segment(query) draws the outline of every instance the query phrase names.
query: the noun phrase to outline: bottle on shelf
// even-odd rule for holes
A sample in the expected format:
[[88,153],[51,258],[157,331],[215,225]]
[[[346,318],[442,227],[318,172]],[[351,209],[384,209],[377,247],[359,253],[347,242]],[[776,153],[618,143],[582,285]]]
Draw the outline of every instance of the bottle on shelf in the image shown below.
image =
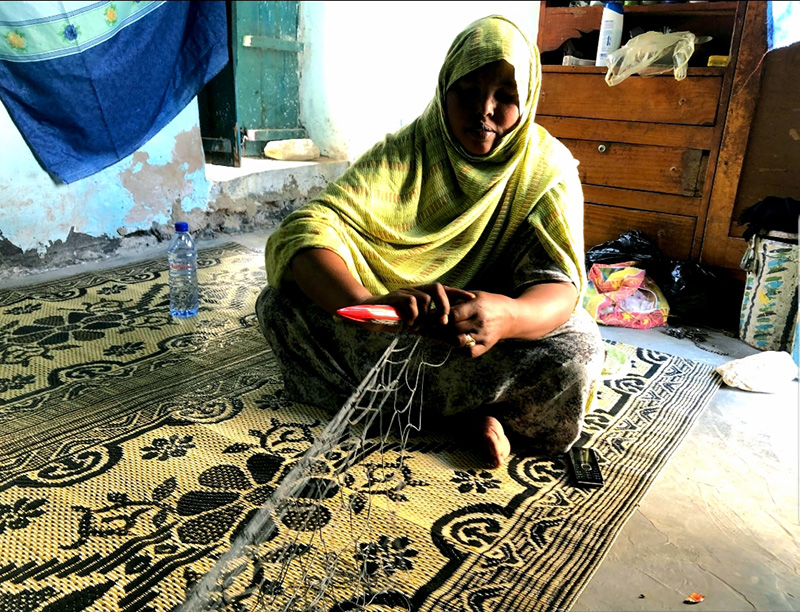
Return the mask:
[[169,266],[169,306],[170,314],[174,317],[184,318],[196,315],[199,309],[197,274],[197,252],[195,244],[189,232],[188,223],[184,222],[175,222],[175,232],[171,239],[167,250]]
[[623,6],[622,2],[606,2],[602,14],[602,18],[595,66],[606,66],[606,59],[609,54],[619,49],[622,37],[623,17]]

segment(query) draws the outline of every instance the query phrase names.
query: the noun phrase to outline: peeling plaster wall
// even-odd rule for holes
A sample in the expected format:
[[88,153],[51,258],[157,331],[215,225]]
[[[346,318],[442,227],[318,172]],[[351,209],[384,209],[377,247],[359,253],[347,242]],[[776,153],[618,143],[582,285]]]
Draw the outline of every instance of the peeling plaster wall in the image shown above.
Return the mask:
[[460,1],[393,1],[371,2],[349,1],[324,1],[320,2],[301,2],[299,38],[305,44],[300,71],[301,121],[324,155],[353,160],[386,135],[415,120],[425,108],[435,93],[439,70],[454,37],[473,21],[491,14],[501,14],[514,20],[534,43],[537,37],[540,1]]
[[[159,237],[152,234],[154,228],[164,227],[187,212],[208,207],[209,183],[205,176],[196,102],[193,102],[160,132],[138,151],[103,171],[69,185],[56,184],[39,165],[4,107],[0,105],[0,208],[0,275],[44,267],[50,267],[103,257],[122,248],[125,236],[150,235],[150,242],[157,243]],[[137,240],[135,248],[147,248],[148,241]]]
[[264,161],[246,158],[242,160],[242,168],[236,170],[219,166],[208,166],[207,175],[211,180],[208,221],[213,228],[223,224],[228,228],[243,231],[266,227],[277,227],[282,219],[299,206],[316,196],[331,182],[337,179],[349,165],[347,161],[322,158],[313,163],[305,162],[269,162],[269,172],[263,172]]
[[345,170],[349,162],[323,159],[316,163],[278,162],[245,158],[240,169],[205,165],[200,134],[197,104],[193,103],[137,152],[105,170],[69,185],[56,184],[38,164],[2,105],[0,109],[0,141],[5,145],[0,151],[0,287],[4,278],[38,273],[81,262],[152,252],[156,256],[164,253],[175,221],[186,220],[198,241],[216,238],[220,234],[233,234],[276,227],[289,212],[316,195]]

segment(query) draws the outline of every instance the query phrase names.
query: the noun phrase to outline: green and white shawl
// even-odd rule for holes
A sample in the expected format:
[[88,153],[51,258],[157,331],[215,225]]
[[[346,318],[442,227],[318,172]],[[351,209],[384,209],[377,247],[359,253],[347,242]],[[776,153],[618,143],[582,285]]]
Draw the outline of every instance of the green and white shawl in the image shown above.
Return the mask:
[[[469,288],[470,282],[497,259],[523,224],[530,224],[549,256],[572,279],[581,294],[585,284],[583,241],[583,199],[575,162],[568,150],[533,120],[540,89],[541,73],[538,51],[515,24],[502,16],[489,16],[473,23],[454,39],[440,72],[436,96],[420,117],[366,152],[319,196],[288,216],[267,242],[266,265],[270,284],[277,288],[290,276],[289,263],[296,253],[305,248],[328,248],[342,257],[351,272],[373,295],[436,281],[459,288]],[[449,87],[461,77],[486,64],[503,59],[513,65],[519,93],[521,115],[520,124],[484,157],[468,153],[449,130],[445,113],[445,96]]]

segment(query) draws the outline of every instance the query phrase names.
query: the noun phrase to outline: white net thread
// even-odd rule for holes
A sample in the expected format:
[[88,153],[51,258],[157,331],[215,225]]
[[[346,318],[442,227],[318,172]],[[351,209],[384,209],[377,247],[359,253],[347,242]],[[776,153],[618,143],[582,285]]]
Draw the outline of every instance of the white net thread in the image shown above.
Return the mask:
[[[406,465],[408,438],[422,427],[422,391],[425,367],[441,367],[451,355],[449,351],[440,363],[427,362],[419,349],[420,338],[399,349],[401,336],[397,336],[347,401],[303,455],[285,475],[274,491],[211,569],[195,583],[176,612],[227,611],[235,612],[258,611],[308,612],[322,610],[411,609],[411,603],[400,589],[394,589],[396,571],[404,567],[409,542],[396,518],[395,502],[406,497],[402,492],[413,477]],[[279,529],[278,523],[292,522],[292,530]]]

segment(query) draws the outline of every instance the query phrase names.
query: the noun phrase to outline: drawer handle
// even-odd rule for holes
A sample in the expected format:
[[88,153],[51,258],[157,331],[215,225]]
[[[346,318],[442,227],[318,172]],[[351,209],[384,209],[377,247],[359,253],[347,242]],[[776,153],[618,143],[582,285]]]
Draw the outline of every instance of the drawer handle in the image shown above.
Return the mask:
[[597,149],[599,153],[606,153],[608,149],[606,145],[604,144],[600,144]]

